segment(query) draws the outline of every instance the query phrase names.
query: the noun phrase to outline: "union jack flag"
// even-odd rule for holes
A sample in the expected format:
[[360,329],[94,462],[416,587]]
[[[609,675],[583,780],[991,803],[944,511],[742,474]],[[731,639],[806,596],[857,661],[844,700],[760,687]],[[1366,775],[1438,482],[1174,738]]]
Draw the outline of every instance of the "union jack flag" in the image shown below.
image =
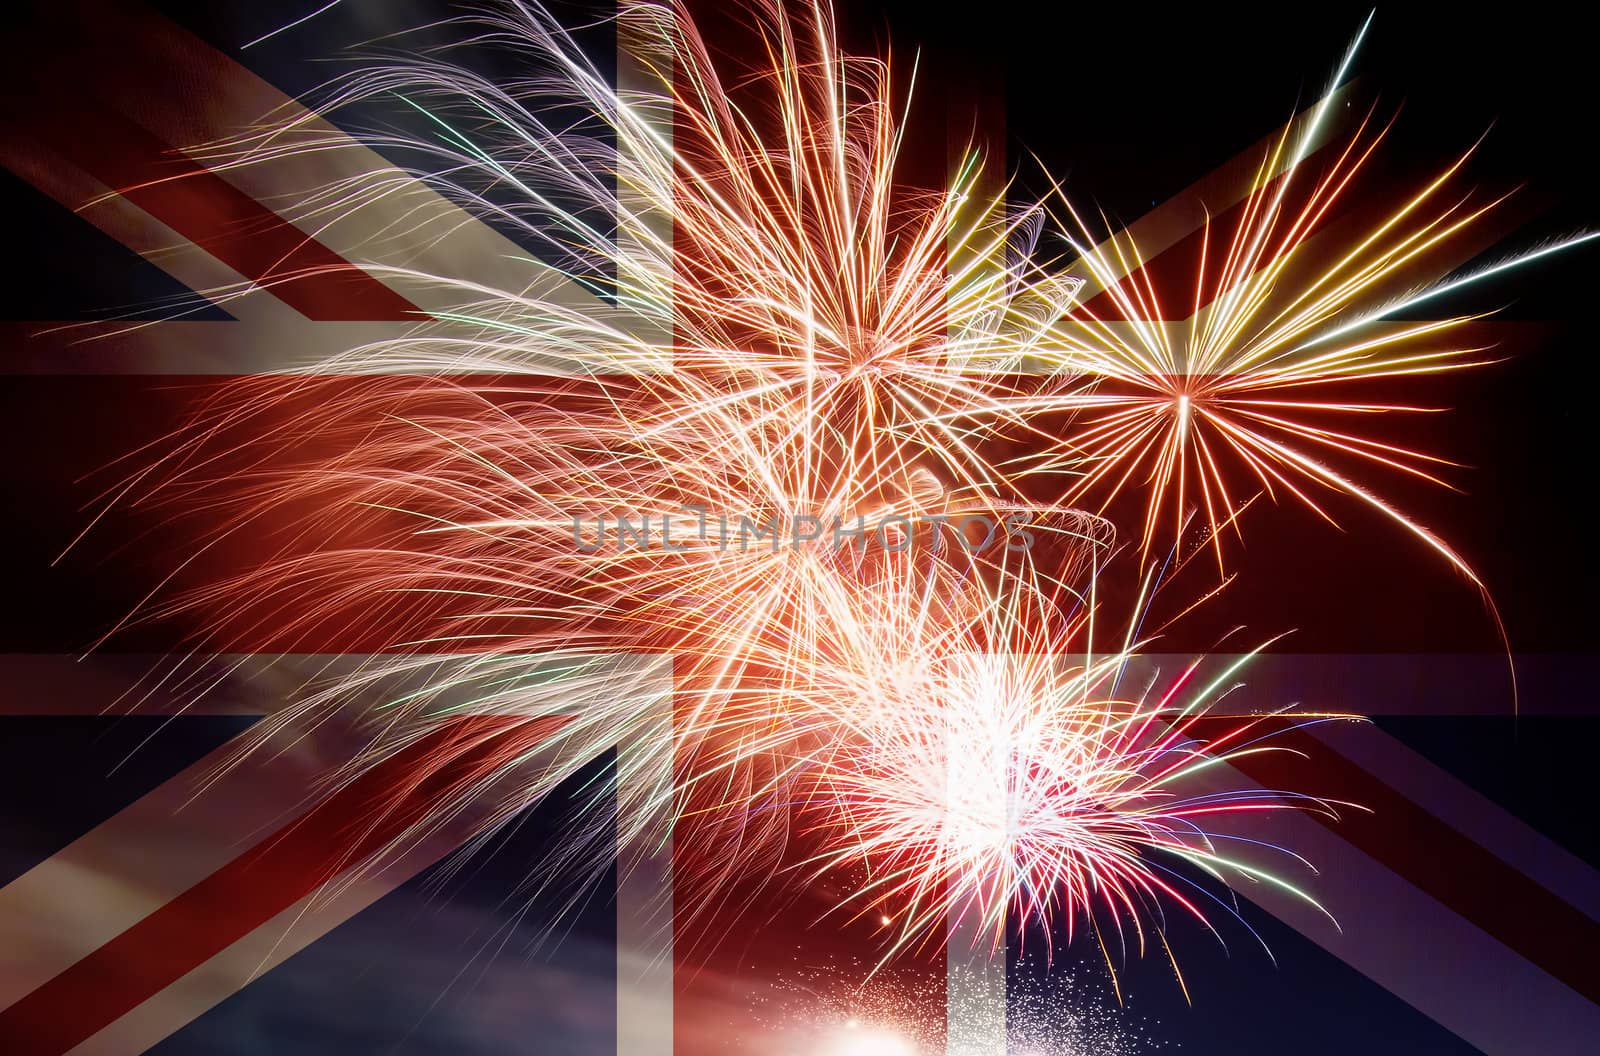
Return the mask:
[[[761,988],[783,972],[861,956],[795,908],[748,937],[733,931],[711,963],[679,964],[670,917],[672,848],[658,848],[560,908],[516,897],[518,862],[553,853],[565,822],[559,801],[544,805],[463,862],[455,855],[470,828],[447,829],[376,871],[346,874],[382,833],[358,824],[366,800],[404,777],[404,756],[309,809],[305,793],[349,745],[334,724],[280,752],[238,757],[253,725],[281,705],[304,672],[360,658],[335,643],[316,655],[212,657],[189,667],[219,673],[198,707],[148,673],[174,661],[158,630],[82,660],[73,651],[128,607],[142,543],[42,571],[82,526],[84,491],[73,482],[169,427],[188,390],[228,376],[269,372],[398,332],[432,307],[347,263],[370,252],[367,221],[303,230],[285,217],[285,203],[330,179],[387,163],[360,145],[242,170],[213,171],[187,146],[221,140],[270,112],[283,113],[318,76],[289,32],[251,49],[243,44],[309,11],[116,0],[57,0],[31,6],[10,40],[1,160],[15,230],[37,241],[41,275],[22,281],[6,331],[7,431],[19,584],[0,657],[0,763],[6,825],[0,840],[0,1054],[30,1056],[283,1052],[626,1053],[761,1051],[753,1018],[781,1001]],[[1504,657],[1471,632],[1470,600],[1425,571],[1337,547],[1327,569],[1282,564],[1333,583],[1369,559],[1405,579],[1390,586],[1400,613],[1362,613],[1372,636],[1307,633],[1303,650],[1268,653],[1250,674],[1252,697],[1372,715],[1380,721],[1296,732],[1325,795],[1365,807],[1336,821],[1297,816],[1279,836],[1319,867],[1316,894],[1340,926],[1288,897],[1242,889],[1246,912],[1276,955],[1200,953],[1187,970],[1193,1006],[1135,964],[1124,987],[1156,1036],[1205,1052],[1589,1053],[1600,1035],[1600,883],[1591,842],[1555,839],[1497,801],[1517,793],[1476,774],[1461,747],[1501,737],[1536,764],[1585,766],[1578,748],[1593,722],[1581,655],[1519,655],[1520,713],[1513,718]],[[1193,256],[1201,224],[1242,201],[1261,148],[1243,137],[1237,155],[1131,223],[1155,281]],[[416,185],[394,207],[428,212],[439,234],[407,262],[513,289],[539,265],[503,234]],[[1074,969],[971,965],[952,943],[950,1016],[990,1016],[1003,1038],[1008,985],[1026,972]],[[438,16],[436,10],[349,2],[307,24],[359,39]],[[670,702],[673,670],[667,657],[617,657],[618,688]],[[1480,324],[1501,346],[1525,343],[1537,330],[1527,323]],[[153,309],[152,315],[83,321],[74,308]],[[1268,787],[1282,784],[1265,756],[1243,775]],[[559,908],[564,936],[551,943],[546,926]],[[199,291],[242,291],[213,305]],[[622,766],[628,744],[595,768]]]

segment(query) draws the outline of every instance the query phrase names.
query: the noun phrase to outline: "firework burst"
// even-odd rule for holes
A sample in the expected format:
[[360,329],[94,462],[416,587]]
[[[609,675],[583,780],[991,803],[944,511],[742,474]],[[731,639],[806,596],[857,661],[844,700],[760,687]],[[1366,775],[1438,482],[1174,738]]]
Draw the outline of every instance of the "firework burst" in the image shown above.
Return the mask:
[[[947,923],[967,920],[1000,949],[1010,923],[1063,925],[1068,938],[1087,921],[1105,948],[1108,934],[1130,936],[1142,951],[1152,921],[1158,934],[1164,904],[1206,920],[1209,906],[1227,904],[1196,883],[1192,876],[1277,886],[1309,901],[1309,895],[1254,858],[1263,845],[1229,834],[1230,819],[1278,810],[1333,810],[1333,804],[1298,794],[1257,788],[1230,775],[1229,761],[1273,748],[1272,736],[1284,726],[1284,712],[1224,719],[1210,714],[1251,654],[1210,670],[1202,658],[1172,676],[1146,670],[1131,638],[1100,654],[1094,647],[1094,594],[1037,582],[1023,569],[989,583],[902,566],[867,592],[873,602],[850,617],[856,633],[832,652],[820,651],[811,676],[812,710],[832,736],[794,773],[812,835],[826,846],[810,864],[824,872],[851,867],[861,879],[850,904],[860,914],[884,914],[897,922],[890,953],[943,937]],[[1304,866],[1293,854],[1267,849],[1288,864]]]
[[1059,332],[1063,353],[1076,368],[1100,381],[1071,428],[1070,446],[1084,461],[1071,497],[1105,508],[1124,492],[1138,492],[1143,509],[1141,538],[1146,557],[1161,555],[1197,508],[1222,566],[1226,529],[1239,532],[1242,507],[1258,493],[1293,498],[1331,523],[1328,495],[1351,498],[1397,523],[1478,584],[1464,557],[1363,479],[1363,469],[1438,485],[1447,460],[1362,429],[1380,416],[1421,412],[1432,408],[1356,396],[1379,382],[1441,374],[1488,363],[1488,350],[1468,343],[1463,326],[1480,316],[1466,315],[1416,322],[1387,321],[1412,307],[1595,237],[1581,235],[1442,281],[1431,280],[1472,254],[1458,249],[1500,200],[1479,201],[1456,186],[1470,150],[1377,216],[1340,217],[1359,195],[1360,179],[1388,129],[1374,127],[1370,113],[1342,143],[1332,131],[1339,88],[1367,31],[1364,25],[1321,100],[1298,126],[1292,122],[1261,159],[1242,203],[1202,229],[1197,264],[1187,291],[1162,286],[1141,247],[1126,233],[1095,246],[1088,221],[1057,187],[1078,271],[1097,295],[1076,306]]

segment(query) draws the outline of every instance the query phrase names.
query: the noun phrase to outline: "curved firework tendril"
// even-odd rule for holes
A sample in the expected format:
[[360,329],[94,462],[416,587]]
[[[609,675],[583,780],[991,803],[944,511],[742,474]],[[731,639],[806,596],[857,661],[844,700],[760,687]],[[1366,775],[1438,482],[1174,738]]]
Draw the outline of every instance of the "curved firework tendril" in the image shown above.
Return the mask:
[[[439,50],[362,68],[330,89],[326,112],[393,105],[423,132],[385,124],[362,142],[415,164],[326,182],[294,219],[312,233],[378,213],[407,221],[367,225],[376,252],[449,234],[414,195],[419,181],[535,250],[531,281],[509,287],[377,261],[358,264],[431,308],[409,332],[306,365],[313,374],[243,380],[204,407],[176,451],[123,492],[206,520],[206,552],[245,549],[243,569],[145,608],[143,618],[203,613],[208,652],[263,638],[292,653],[336,630],[376,656],[325,678],[263,726],[265,738],[358,711],[366,739],[331,788],[419,745],[445,805],[402,825],[386,855],[490,799],[485,834],[624,741],[654,757],[595,794],[558,868],[606,868],[595,846],[618,816],[631,846],[663,834],[696,841],[707,891],[774,865],[795,836],[824,842],[810,868],[864,870],[857,904],[910,907],[894,951],[927,940],[950,913],[975,915],[997,935],[1011,907],[1034,919],[1087,917],[1107,951],[1102,918],[1143,938],[1165,899],[1204,919],[1203,902],[1172,863],[1224,880],[1292,885],[1249,861],[1210,821],[1224,814],[1332,805],[1286,793],[1200,787],[1240,754],[1262,750],[1260,719],[1218,727],[1203,718],[1232,671],[1196,691],[1196,669],[1140,696],[1119,691],[1137,644],[1082,661],[1093,605],[1057,605],[1105,560],[1110,526],[1073,503],[1127,487],[1153,461],[1143,552],[1155,553],[1157,524],[1197,487],[1214,531],[1231,520],[1219,459],[1236,455],[1269,490],[1321,483],[1374,504],[1466,570],[1454,551],[1358,482],[1316,461],[1317,446],[1426,476],[1430,457],[1298,423],[1295,396],[1337,381],[1457,368],[1474,354],[1424,344],[1456,321],[1370,335],[1380,299],[1406,263],[1478,215],[1459,204],[1430,209],[1442,178],[1317,278],[1289,281],[1314,228],[1371,149],[1353,142],[1299,207],[1287,193],[1311,136],[1267,159],[1216,279],[1203,267],[1195,289],[1219,307],[1175,331],[1161,323],[1153,287],[1117,283],[1138,247],[1071,238],[1081,267],[1131,324],[1104,321],[1076,299],[1085,280],[1035,258],[1046,207],[1010,209],[972,153],[945,192],[915,190],[901,181],[902,104],[890,62],[843,54],[826,4],[753,4],[755,61],[730,73],[679,4],[626,3],[618,18],[651,87],[616,89],[545,10],[510,0],[457,23],[467,46],[511,54],[530,73],[494,78]],[[1000,521],[1019,513],[1056,543],[1050,559],[923,545],[866,553],[827,534],[728,547],[700,518],[766,526],[775,518],[947,517],[961,512]],[[351,142],[306,116],[203,151],[212,169],[318,158]],[[644,512],[671,522],[671,544],[582,546],[578,522]],[[655,718],[663,703],[600,653],[672,653],[677,684],[666,729]],[[497,720],[476,733],[438,737],[467,706]],[[1376,404],[1318,403],[1321,410],[1375,412]],[[1077,414],[1065,436],[1042,423]],[[1471,278],[1402,299],[1412,305]]]
[[[1205,223],[1191,290],[1179,304],[1164,302],[1141,250],[1128,232],[1096,245],[1089,224],[1058,183],[1054,187],[1081,270],[1099,296],[1074,307],[1058,331],[1062,354],[1074,368],[1103,383],[1100,391],[1086,394],[1070,440],[1083,472],[1068,494],[1106,507],[1130,487],[1145,490],[1141,543],[1147,560],[1164,553],[1198,505],[1221,569],[1226,529],[1240,533],[1239,514],[1258,489],[1275,500],[1281,490],[1333,524],[1318,491],[1341,494],[1371,508],[1418,538],[1481,589],[1477,574],[1450,544],[1340,464],[1390,471],[1437,485],[1445,459],[1331,422],[1431,410],[1422,406],[1346,398],[1345,389],[1390,379],[1440,374],[1490,363],[1487,349],[1462,344],[1462,326],[1484,315],[1466,315],[1431,321],[1386,323],[1386,317],[1598,236],[1584,233],[1418,289],[1418,278],[1504,198],[1481,202],[1454,187],[1470,149],[1385,213],[1342,226],[1334,222],[1388,129],[1374,128],[1370,112],[1345,142],[1324,147],[1337,93],[1371,24],[1370,15],[1302,128],[1290,124],[1262,158],[1235,218]],[[1310,157],[1320,149],[1331,156],[1319,167]]]

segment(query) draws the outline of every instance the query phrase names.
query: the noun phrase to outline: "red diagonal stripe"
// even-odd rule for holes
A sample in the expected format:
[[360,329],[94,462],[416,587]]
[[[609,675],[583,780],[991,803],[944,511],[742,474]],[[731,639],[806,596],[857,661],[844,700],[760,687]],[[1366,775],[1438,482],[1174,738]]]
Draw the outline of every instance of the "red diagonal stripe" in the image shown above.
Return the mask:
[[349,867],[386,848],[437,805],[508,758],[546,739],[565,719],[530,720],[519,716],[473,716],[451,721],[364,774],[334,795],[0,1013],[0,1036],[6,1056],[57,1056],[75,1047],[313,892]]
[[1599,923],[1306,732],[1295,730],[1273,737],[1273,744],[1304,754],[1304,758],[1278,751],[1240,757],[1231,764],[1261,785],[1360,804],[1365,810],[1346,810],[1336,819],[1320,814],[1311,815],[1342,838],[1591,1001],[1600,1003]]
[[324,321],[415,320],[422,314],[416,306],[128,116],[141,103],[173,109],[205,105],[162,82],[181,83],[207,73],[187,66],[226,59],[203,45],[175,50],[150,33],[170,25],[153,13],[69,0],[48,5],[30,5],[23,15],[16,38],[22,45],[0,71],[6,124],[48,145],[51,149],[311,319]]
[[86,100],[62,113],[55,113],[27,122],[27,130],[68,160],[250,280],[263,287],[310,319],[322,321],[415,320],[423,314],[416,306],[216,175],[134,123]]

